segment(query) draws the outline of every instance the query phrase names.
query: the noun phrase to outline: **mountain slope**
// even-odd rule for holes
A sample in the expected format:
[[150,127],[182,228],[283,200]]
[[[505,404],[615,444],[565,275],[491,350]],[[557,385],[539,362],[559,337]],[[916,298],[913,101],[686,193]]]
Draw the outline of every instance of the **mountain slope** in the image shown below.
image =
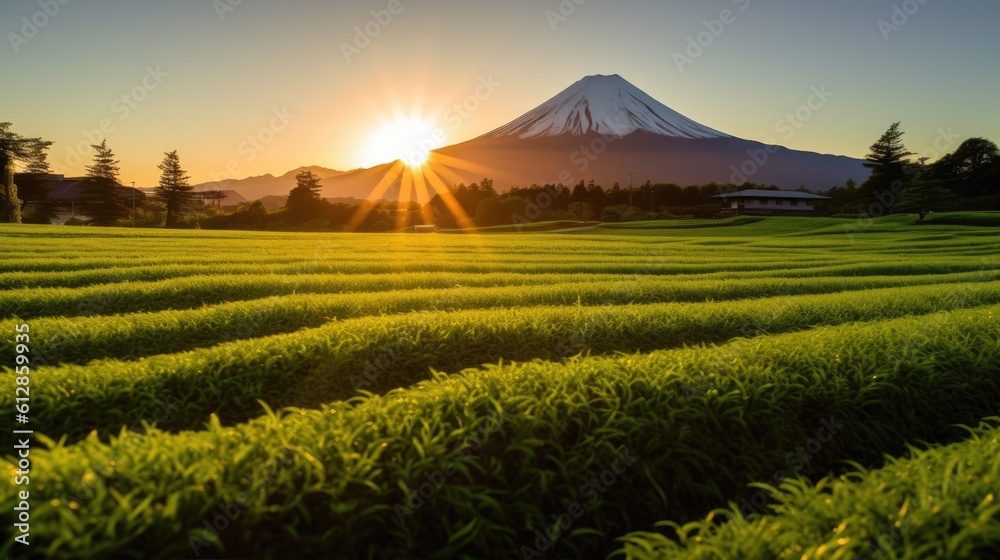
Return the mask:
[[585,77],[543,104],[508,124],[486,134],[490,137],[516,136],[521,139],[569,134],[578,136],[592,132],[620,138],[639,131],[671,137],[692,139],[715,138],[726,138],[730,136],[691,120],[656,100],[618,75],[605,76],[599,75]]
[[498,186],[562,183],[568,185],[593,180],[607,188],[618,182],[624,188],[632,179],[636,185],[650,180],[655,183],[675,183],[683,186],[715,182],[740,184],[749,181],[792,189],[802,186],[824,190],[843,183],[850,177],[861,183],[868,174],[861,161],[853,158],[798,151],[731,137],[693,140],[639,132],[617,139],[606,140],[604,136],[592,132],[581,136],[566,135],[520,139],[516,137],[482,138],[438,150],[436,160],[443,162],[463,162],[461,166],[439,164],[466,183],[486,177],[492,177]]

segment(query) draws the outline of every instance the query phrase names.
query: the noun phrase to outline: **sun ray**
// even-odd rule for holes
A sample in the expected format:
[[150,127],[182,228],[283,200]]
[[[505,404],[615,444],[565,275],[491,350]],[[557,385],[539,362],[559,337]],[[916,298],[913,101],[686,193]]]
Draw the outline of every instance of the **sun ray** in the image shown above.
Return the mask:
[[[399,196],[396,203],[395,224],[395,229],[402,229],[407,227],[406,221],[408,217],[408,213],[413,187],[414,178],[413,167],[405,166],[401,182]],[[405,208],[407,212],[402,212]]]
[[[369,201],[378,200],[403,173],[407,166],[400,161],[395,161],[389,170],[372,191],[368,197]],[[345,227],[346,231],[354,231],[363,221],[372,210],[374,206],[362,204],[354,214]]]
[[[495,176],[499,169],[491,166],[486,166],[472,163],[453,156],[433,152],[429,158],[426,166],[433,169],[449,184],[458,184],[468,180],[456,170],[460,170],[473,173],[480,178]],[[471,179],[475,181],[479,179]]]
[[[414,180],[415,192],[418,200],[430,201],[432,197],[428,191],[423,167],[412,169]],[[422,208],[421,216],[424,223],[432,223],[432,216],[428,215],[430,211],[429,208]]]
[[448,209],[460,224],[464,222],[468,223],[471,219],[455,198],[451,191],[441,178],[428,166],[421,168],[425,177],[435,191],[441,198]]

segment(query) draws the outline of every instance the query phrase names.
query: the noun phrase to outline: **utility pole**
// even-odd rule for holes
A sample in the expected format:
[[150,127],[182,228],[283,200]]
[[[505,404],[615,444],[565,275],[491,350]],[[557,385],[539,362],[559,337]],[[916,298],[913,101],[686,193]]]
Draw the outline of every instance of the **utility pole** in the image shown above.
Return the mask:
[[630,177],[629,192],[629,203],[628,201],[629,210],[631,211],[632,206],[633,186],[633,182],[634,176],[638,173],[634,172],[629,172]]
[[136,196],[135,183],[136,182],[132,181],[132,195],[133,217],[133,228],[137,227],[136,226]]

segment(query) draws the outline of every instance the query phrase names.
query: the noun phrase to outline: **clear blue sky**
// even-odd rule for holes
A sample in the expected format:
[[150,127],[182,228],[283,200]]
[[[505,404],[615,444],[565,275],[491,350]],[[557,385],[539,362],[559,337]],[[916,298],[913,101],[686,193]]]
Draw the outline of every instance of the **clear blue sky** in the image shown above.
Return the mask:
[[[56,141],[50,160],[59,171],[79,173],[91,155],[73,158],[74,147],[105,120],[110,132],[102,133],[122,161],[123,182],[155,183],[162,152],[177,149],[196,182],[223,175],[279,174],[303,164],[351,170],[379,155],[369,140],[404,115],[437,128],[444,144],[466,140],[508,122],[587,74],[617,73],[676,110],[711,127],[745,138],[775,141],[792,148],[859,156],[893,121],[902,120],[909,149],[930,155],[942,130],[963,138],[982,135],[1000,143],[1000,112],[996,107],[1000,81],[1000,1],[984,0],[917,1],[718,0],[698,1],[512,0],[501,2],[446,0],[401,0],[390,22],[378,23],[370,12],[390,9],[392,1],[248,0],[176,0],[50,0],[66,3],[50,18],[36,1],[0,3],[0,64],[4,77],[0,98],[0,120],[13,121],[15,131]],[[810,101],[812,87],[834,93],[824,103],[814,96],[807,121],[790,130],[781,120]],[[451,108],[475,95],[481,77],[500,83],[491,94],[480,87],[474,110],[457,113]],[[702,52],[679,70],[677,58],[702,31]],[[911,12],[897,29],[880,29],[879,19],[892,24],[893,6]],[[355,26],[377,32],[368,45],[355,41]],[[560,12],[560,4],[576,8],[563,22],[545,14]],[[732,12],[729,23],[713,24],[725,9]],[[33,31],[21,18],[45,23]],[[345,57],[345,42],[359,51]],[[711,39],[705,21],[718,32]]]

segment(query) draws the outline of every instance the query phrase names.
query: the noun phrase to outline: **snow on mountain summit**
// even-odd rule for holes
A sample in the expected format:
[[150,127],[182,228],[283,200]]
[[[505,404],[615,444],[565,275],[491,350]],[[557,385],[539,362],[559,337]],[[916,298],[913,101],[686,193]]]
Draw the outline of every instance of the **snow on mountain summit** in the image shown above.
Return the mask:
[[692,139],[719,138],[731,138],[728,135],[695,122],[664,105],[616,74],[609,76],[600,75],[585,77],[537,108],[487,135],[495,137],[514,136],[525,138],[565,135],[581,135],[592,132],[621,138],[637,131],[672,137]]

